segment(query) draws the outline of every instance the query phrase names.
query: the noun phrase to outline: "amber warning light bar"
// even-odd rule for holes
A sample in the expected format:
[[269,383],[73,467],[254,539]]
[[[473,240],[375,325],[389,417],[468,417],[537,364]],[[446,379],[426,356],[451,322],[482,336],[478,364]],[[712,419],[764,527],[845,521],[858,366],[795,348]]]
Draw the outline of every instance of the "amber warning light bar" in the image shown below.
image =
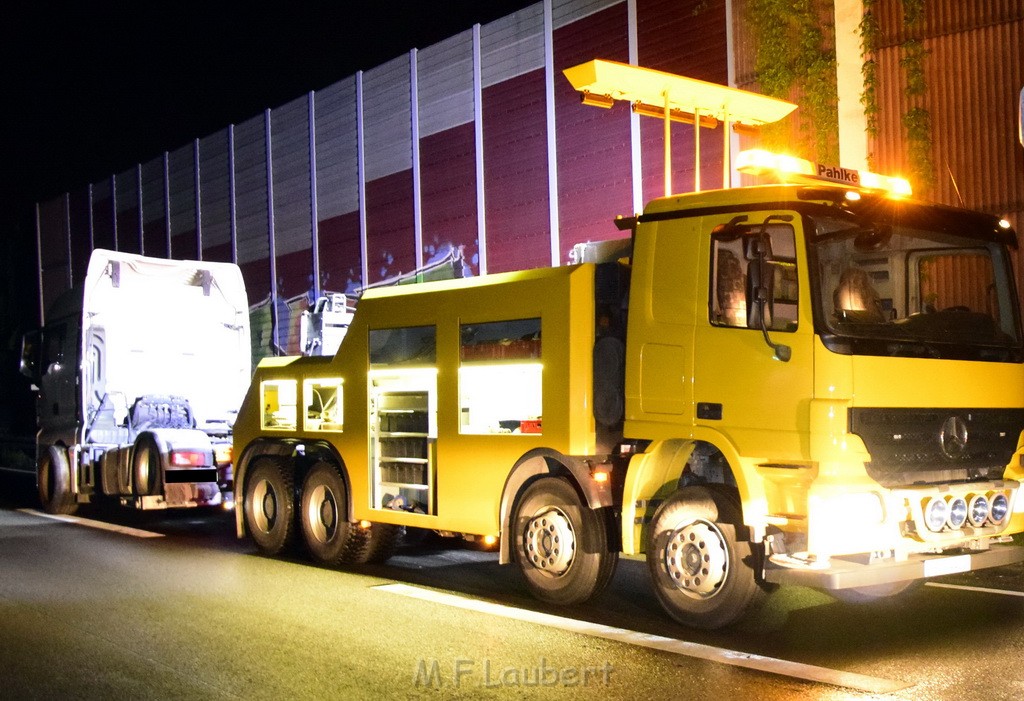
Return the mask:
[[740,152],[737,157],[736,164],[738,171],[753,175],[773,174],[781,180],[793,182],[816,182],[827,181],[855,187],[885,191],[894,196],[909,196],[912,192],[909,182],[902,178],[882,175],[868,171],[840,167],[827,164],[815,163],[805,159],[754,149]]

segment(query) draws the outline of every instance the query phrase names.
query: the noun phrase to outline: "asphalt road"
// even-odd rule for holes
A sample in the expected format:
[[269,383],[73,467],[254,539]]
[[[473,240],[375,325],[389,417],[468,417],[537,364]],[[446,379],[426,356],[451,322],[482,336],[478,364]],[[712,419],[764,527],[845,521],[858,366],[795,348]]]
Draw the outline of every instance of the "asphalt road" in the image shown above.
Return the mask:
[[249,542],[235,540],[229,513],[169,512],[147,513],[89,508],[78,513],[88,521],[57,521],[35,512],[31,480],[0,474],[0,698],[299,699],[474,698],[887,699],[1018,699],[1024,697],[1024,568],[1016,567],[939,579],[905,596],[864,605],[843,604],[820,592],[793,587],[774,592],[763,609],[730,630],[709,633],[685,629],[665,619],[649,586],[643,562],[623,561],[608,591],[591,605],[566,609],[544,607],[530,597],[514,570],[497,564],[495,554],[436,538],[402,549],[387,565],[342,571],[316,567],[300,558],[266,559]]

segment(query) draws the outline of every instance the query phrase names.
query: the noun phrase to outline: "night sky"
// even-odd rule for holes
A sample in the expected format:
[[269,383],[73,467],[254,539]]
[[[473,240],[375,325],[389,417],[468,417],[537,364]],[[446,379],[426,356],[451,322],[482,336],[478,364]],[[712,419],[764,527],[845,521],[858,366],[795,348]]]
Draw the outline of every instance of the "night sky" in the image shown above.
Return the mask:
[[29,2],[7,7],[0,32],[3,84],[3,222],[8,222],[15,210],[81,187],[238,122],[353,74],[356,70],[372,68],[414,48],[424,48],[478,22],[486,23],[533,2],[529,0],[444,0],[440,2],[349,0],[277,3],[149,2]]
[[0,377],[5,378],[16,359],[22,331],[38,322],[34,204],[73,191],[257,114],[417,48],[425,48],[477,23],[486,24],[536,0],[442,0],[438,1],[340,0],[333,2],[135,2],[18,0],[5,6],[0,29],[0,84],[3,113],[0,125],[0,260],[4,260],[4,283],[0,290]]

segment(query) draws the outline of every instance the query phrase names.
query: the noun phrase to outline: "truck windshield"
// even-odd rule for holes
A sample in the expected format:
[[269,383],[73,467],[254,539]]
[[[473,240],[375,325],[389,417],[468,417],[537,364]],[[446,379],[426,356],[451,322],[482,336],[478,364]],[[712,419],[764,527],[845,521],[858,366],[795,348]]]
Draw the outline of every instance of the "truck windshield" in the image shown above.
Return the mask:
[[1012,231],[998,228],[993,218],[944,207],[872,198],[838,207],[820,208],[810,213],[809,246],[815,293],[816,327],[826,346],[837,353],[1018,362],[1022,360],[1018,305],[1006,246],[1016,244]]

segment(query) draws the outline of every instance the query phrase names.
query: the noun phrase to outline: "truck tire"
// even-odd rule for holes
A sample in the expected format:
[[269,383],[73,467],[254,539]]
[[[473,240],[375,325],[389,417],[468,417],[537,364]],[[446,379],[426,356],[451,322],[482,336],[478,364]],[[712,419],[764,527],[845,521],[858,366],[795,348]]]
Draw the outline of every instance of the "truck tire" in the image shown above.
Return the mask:
[[575,489],[566,479],[559,477],[543,477],[530,484],[523,493],[515,509],[512,522],[516,560],[532,594],[541,600],[558,605],[572,605],[582,603],[596,597],[610,581],[618,561],[618,553],[609,551],[607,529],[597,513],[583,504]]
[[143,497],[161,494],[163,485],[162,474],[162,459],[160,450],[155,440],[149,435],[144,434],[138,438],[132,452],[132,479],[135,496]]
[[287,462],[279,457],[263,456],[254,461],[246,478],[243,507],[247,530],[261,553],[268,556],[278,555],[292,545],[295,533],[295,507],[294,478]]
[[341,564],[352,565],[372,564],[386,562],[394,553],[404,533],[404,527],[391,524],[374,522],[367,528],[353,526],[351,533],[351,537],[346,549],[341,558]]
[[737,621],[765,597],[757,581],[754,566],[755,554],[749,541],[736,537],[743,521],[736,489],[717,485],[683,487],[669,497],[657,510],[650,527],[647,548],[647,561],[657,596],[664,609],[677,621],[685,625],[705,629],[721,628]]
[[77,509],[77,504],[74,495],[71,490],[71,472],[66,450],[57,446],[49,446],[40,458],[37,467],[37,485],[41,506],[49,514],[73,514]]
[[371,563],[384,563],[394,555],[405,532],[405,527],[393,524],[379,523],[374,523],[370,530],[370,539],[368,556],[366,562]]
[[302,487],[299,516],[304,540],[308,551],[313,560],[321,564],[332,566],[342,564],[345,553],[351,546],[357,526],[347,520],[348,495],[345,483],[337,468],[329,463],[321,461],[313,465],[307,474]]

